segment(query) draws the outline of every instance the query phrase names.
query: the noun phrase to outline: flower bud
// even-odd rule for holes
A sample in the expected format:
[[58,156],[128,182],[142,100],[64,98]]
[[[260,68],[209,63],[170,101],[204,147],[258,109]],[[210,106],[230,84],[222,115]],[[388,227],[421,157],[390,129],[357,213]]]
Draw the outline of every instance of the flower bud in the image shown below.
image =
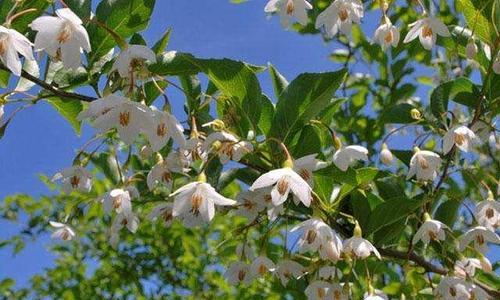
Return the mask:
[[225,128],[226,127],[224,122],[223,121],[219,119],[216,119],[212,121],[204,124],[203,123],[202,127],[212,127],[213,130],[218,131],[223,131]]
[[466,51],[466,57],[469,59],[473,59],[476,57],[478,50],[477,46],[475,43],[474,39],[470,39],[467,45],[466,46],[465,53]]
[[143,146],[142,146],[139,152],[141,158],[146,159],[150,157],[154,153],[149,145],[145,145]]
[[499,74],[500,74],[500,60],[498,57],[493,64],[492,68],[493,68],[494,73]]
[[492,272],[492,267],[491,263],[486,257],[482,256],[481,255],[480,260],[481,267],[483,271],[488,273]]
[[383,143],[381,152],[380,153],[380,161],[384,164],[388,166],[391,165],[391,164],[393,160],[393,156],[391,152],[385,143]]
[[333,136],[333,140],[335,149],[338,150],[342,147],[342,143],[340,139],[336,136]]
[[4,113],[4,106],[0,104],[0,121],[1,123]]
[[411,118],[415,120],[420,120],[422,116],[421,112],[418,109],[414,108],[410,111]]
[[354,229],[353,236],[358,237],[362,237],[362,230],[358,222],[356,221],[355,227]]

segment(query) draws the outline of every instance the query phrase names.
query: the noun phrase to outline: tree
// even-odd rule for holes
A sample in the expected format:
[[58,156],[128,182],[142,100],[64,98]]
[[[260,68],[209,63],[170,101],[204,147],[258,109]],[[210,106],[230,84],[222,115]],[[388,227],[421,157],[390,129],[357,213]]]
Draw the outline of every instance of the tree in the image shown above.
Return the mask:
[[[498,144],[495,125],[499,111],[500,57],[500,1],[472,1],[362,2],[355,0],[270,0],[263,10],[280,18],[282,25],[303,34],[318,34],[340,47],[330,57],[342,67],[325,73],[304,73],[289,81],[273,65],[259,66],[231,59],[209,59],[167,49],[171,30],[149,47],[139,33],[148,27],[155,4],[154,0],[104,0],[92,11],[92,1],[5,0],[0,3],[0,83],[5,90],[0,99],[0,106],[15,107],[1,122],[0,135],[9,134],[8,125],[19,112],[46,100],[79,132],[84,121],[96,128],[95,134],[76,155],[71,165],[56,175],[42,178],[50,188],[61,190],[56,196],[33,197],[24,193],[5,198],[0,208],[2,218],[13,221],[27,215],[26,229],[11,238],[0,242],[0,246],[22,251],[25,241],[51,231],[55,241],[51,249],[58,257],[53,267],[31,278],[29,286],[17,288],[9,277],[0,282],[0,293],[7,299],[36,298],[210,298],[411,299],[499,299],[498,261],[488,260],[487,245],[500,243],[496,230],[500,226]],[[381,22],[372,39],[359,26],[366,10],[381,15]],[[169,89],[181,90],[185,97],[185,115],[179,116],[170,113]],[[258,75],[269,71],[275,95],[263,95]],[[413,97],[421,84],[434,86],[428,101]],[[371,75],[360,75],[352,70],[355,64],[364,64]],[[435,76],[418,76],[415,69],[424,67],[435,72]],[[37,62],[32,50],[44,53]],[[401,142],[404,133],[411,142]]]

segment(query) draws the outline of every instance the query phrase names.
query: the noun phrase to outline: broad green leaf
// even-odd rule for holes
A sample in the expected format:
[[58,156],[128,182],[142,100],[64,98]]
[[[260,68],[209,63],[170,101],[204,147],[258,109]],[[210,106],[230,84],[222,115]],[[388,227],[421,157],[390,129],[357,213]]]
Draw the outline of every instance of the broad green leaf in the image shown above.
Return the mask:
[[157,42],[153,45],[152,49],[157,55],[161,54],[165,50],[168,45],[170,38],[172,30],[170,27]]
[[479,90],[469,79],[461,77],[441,84],[434,89],[430,97],[430,104],[432,113],[439,119],[441,120],[448,109],[448,102],[450,99],[458,103],[471,107],[475,107],[479,98]]
[[91,14],[91,12],[92,0],[65,0],[65,2],[70,9],[81,18],[84,23],[88,20]]
[[101,170],[108,180],[109,180],[114,184],[118,183],[120,179],[119,171],[117,165],[117,163],[114,157],[108,153],[99,153],[91,156],[90,159],[93,164],[99,169]]
[[261,132],[267,135],[270,129],[271,129],[272,121],[274,117],[275,108],[273,104],[269,98],[266,95],[262,94],[261,101],[261,106],[262,108],[259,123],[258,121],[258,126]]
[[81,121],[77,119],[78,114],[82,111],[83,107],[82,102],[70,99],[62,99],[58,97],[47,97],[46,100],[49,103],[68,121],[78,135],[80,134],[81,125]]
[[288,85],[289,84],[285,77],[271,64],[269,62],[268,66],[269,72],[273,86],[276,98],[277,96],[278,98],[283,91]]
[[380,116],[380,121],[384,123],[403,124],[411,123],[417,121],[412,118],[410,114],[411,110],[415,108],[415,106],[405,103],[401,104],[397,104],[389,107],[383,110]]
[[452,228],[455,222],[458,215],[460,206],[461,206],[461,202],[456,200],[450,199],[440,204],[435,213],[434,214],[434,219],[438,220],[442,222]]
[[161,54],[157,59],[157,63],[151,64],[148,69],[153,73],[157,75],[163,76],[182,75],[195,75],[201,72],[200,68],[192,62],[196,60],[196,58],[190,54],[173,51],[169,51]]
[[34,8],[36,11],[25,14],[15,19],[12,23],[12,28],[18,31],[23,34],[28,31],[28,26],[34,19],[43,14],[46,9],[50,3],[49,1],[41,0],[27,0],[23,1],[13,0],[2,0],[0,3],[0,19],[3,23],[5,21],[9,12],[16,2],[20,2],[12,13],[15,14],[25,10]]
[[8,85],[10,76],[10,72],[4,70],[0,70],[0,88],[6,88]]
[[493,1],[489,0],[481,0],[477,1],[469,0],[456,0],[456,6],[458,11],[464,14],[468,27],[472,29],[475,33],[475,35],[479,36],[483,41],[491,45],[493,41],[497,38],[495,30],[492,24],[489,20],[491,15]]

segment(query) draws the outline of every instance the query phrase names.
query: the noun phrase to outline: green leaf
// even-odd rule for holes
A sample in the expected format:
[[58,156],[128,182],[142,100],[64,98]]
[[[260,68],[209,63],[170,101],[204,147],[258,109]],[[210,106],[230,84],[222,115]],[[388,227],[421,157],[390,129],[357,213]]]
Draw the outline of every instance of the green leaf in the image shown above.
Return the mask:
[[11,0],[2,0],[0,3],[0,19],[3,23],[6,19],[7,15],[12,8],[16,2],[20,2],[17,6],[13,13],[14,14],[18,13],[27,9],[33,8],[37,10],[36,11],[25,14],[15,19],[12,23],[12,28],[23,34],[27,32],[29,24],[36,18],[44,13],[50,3],[49,1],[41,0],[27,0],[23,1]]
[[273,86],[274,91],[276,97],[279,97],[283,91],[288,85],[289,84],[285,77],[281,74],[279,72],[270,62],[268,65],[269,72]]
[[8,85],[10,76],[10,72],[4,70],[0,70],[0,88],[6,88]]
[[413,151],[407,150],[392,150],[391,148],[391,151],[394,155],[397,158],[407,166],[409,166],[410,161],[413,155]]
[[458,215],[461,203],[462,202],[451,199],[446,201],[439,205],[439,206],[434,214],[434,219],[438,220],[442,222],[451,228],[452,228]]
[[309,120],[313,119],[331,102],[334,93],[343,81],[346,75],[346,70],[343,69],[335,72],[323,73],[305,73],[300,75],[288,85],[286,89],[281,94],[277,103],[275,115],[270,133],[270,135],[284,141],[287,145],[293,138],[294,134],[298,132]]
[[381,112],[380,121],[384,123],[402,124],[406,124],[411,123],[417,121],[412,118],[410,114],[411,110],[415,108],[415,106],[405,103],[401,103],[403,104],[398,104],[391,106]]
[[273,104],[269,98],[266,95],[262,94],[261,101],[261,106],[262,108],[259,123],[258,121],[258,126],[260,130],[263,134],[267,135],[271,127],[274,116],[275,108]]
[[[144,30],[147,26],[151,17],[156,0],[106,0],[100,2],[96,10],[97,21],[102,23],[108,28],[117,34],[122,38],[125,39],[140,31]],[[92,63],[97,60],[115,46],[116,42],[108,31],[95,24],[91,24],[88,29],[91,43],[92,50],[89,55],[89,61]]]
[[128,44],[137,45],[147,46],[147,43],[145,39],[138,33],[134,33],[130,39]]
[[463,13],[468,26],[470,28],[474,31],[476,36],[480,37],[483,41],[491,45],[496,38],[496,33],[492,23],[489,21],[489,17],[491,14],[493,1],[489,0],[478,0],[474,1],[470,0],[456,0],[456,4],[457,10]]
[[85,22],[89,18],[91,14],[91,10],[92,2],[91,0],[65,0],[65,2],[69,8]]
[[115,158],[108,153],[98,153],[100,154],[95,154],[90,157],[91,162],[99,169],[101,170],[106,177],[108,179],[114,184],[118,183],[120,177],[119,172]]
[[158,55],[162,53],[166,48],[168,45],[170,38],[172,30],[170,27],[157,42],[153,45],[152,50]]
[[80,134],[81,125],[81,121],[77,119],[78,114],[82,111],[83,107],[82,102],[68,99],[62,99],[58,97],[49,97],[45,99],[49,103],[68,121],[78,135]]
[[448,109],[448,104],[449,98],[455,102],[471,107],[475,107],[479,98],[479,90],[469,79],[462,77],[441,84],[434,89],[430,97],[430,104],[432,113],[439,119],[441,120]]
[[157,59],[157,62],[149,66],[149,71],[157,75],[163,76],[182,75],[195,75],[201,72],[200,68],[192,62],[196,60],[196,59],[193,55],[185,53],[181,53],[176,51],[163,52]]

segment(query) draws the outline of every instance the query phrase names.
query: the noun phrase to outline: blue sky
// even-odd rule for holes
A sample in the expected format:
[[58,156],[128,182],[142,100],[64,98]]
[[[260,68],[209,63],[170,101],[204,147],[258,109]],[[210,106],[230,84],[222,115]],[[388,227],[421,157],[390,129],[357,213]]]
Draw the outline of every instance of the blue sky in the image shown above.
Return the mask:
[[[302,36],[291,31],[283,30],[276,16],[268,20],[263,10],[266,1],[256,0],[240,5],[230,4],[228,0],[158,0],[150,28],[143,34],[149,44],[154,43],[169,26],[173,28],[169,49],[192,53],[199,57],[227,57],[242,60],[253,64],[264,65],[270,62],[290,80],[302,72],[332,71],[340,68],[328,59],[328,55],[337,47],[333,44],[324,43],[320,36]],[[28,193],[32,195],[48,194],[48,190],[36,175],[42,173],[50,176],[59,170],[70,165],[76,150],[91,136],[92,130],[84,125],[82,137],[76,136],[69,124],[48,105],[42,103],[20,113],[9,126],[5,136],[0,142],[0,199],[15,193]],[[29,276],[50,265],[53,258],[45,249],[50,240],[46,237],[34,243],[30,243],[22,253],[16,257],[12,257],[10,253],[0,251],[0,280],[6,276],[14,277],[20,283],[26,283]],[[368,13],[363,20],[363,27],[366,34],[371,37],[379,19],[378,13]],[[0,221],[0,240],[21,229],[22,224],[10,224]],[[183,100],[182,96],[173,90],[169,90],[170,101],[174,104],[174,112],[180,113]],[[272,95],[272,88],[267,74],[262,74],[261,79],[262,88],[268,95]],[[425,99],[427,95],[423,90],[420,96]]]

